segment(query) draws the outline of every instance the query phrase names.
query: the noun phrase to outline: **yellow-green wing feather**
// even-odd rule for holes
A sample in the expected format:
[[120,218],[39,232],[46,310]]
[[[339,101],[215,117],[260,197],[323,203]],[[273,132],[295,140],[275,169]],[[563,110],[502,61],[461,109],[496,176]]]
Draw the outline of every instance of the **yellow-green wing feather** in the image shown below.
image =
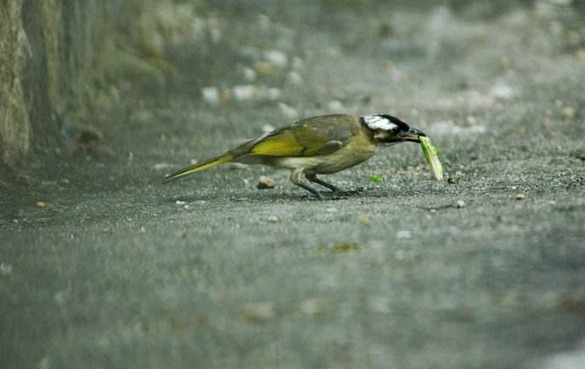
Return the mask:
[[337,150],[346,144],[354,133],[351,128],[354,118],[348,115],[331,115],[329,116],[321,116],[305,119],[297,122],[290,126],[277,130],[256,142],[249,151],[249,154],[260,156],[291,157],[305,157],[329,154]]
[[253,146],[251,150],[251,154],[262,156],[273,156],[277,157],[292,156],[298,156],[303,152],[304,148],[298,141],[294,134],[288,130],[285,130],[278,134],[266,137]]

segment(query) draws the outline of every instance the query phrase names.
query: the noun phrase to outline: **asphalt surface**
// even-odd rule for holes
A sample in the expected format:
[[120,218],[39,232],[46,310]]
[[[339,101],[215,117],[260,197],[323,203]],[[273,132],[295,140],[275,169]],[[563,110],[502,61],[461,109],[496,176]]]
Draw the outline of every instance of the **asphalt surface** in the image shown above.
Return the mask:
[[[5,368],[460,368],[581,368],[585,366],[585,121],[585,59],[580,42],[585,24],[565,10],[513,11],[486,20],[455,14],[442,7],[422,11],[386,9],[360,13],[362,27],[348,27],[354,14],[339,11],[327,25],[309,21],[303,27],[266,17],[240,24],[254,50],[233,48],[234,73],[209,86],[207,98],[199,98],[200,89],[179,84],[155,91],[121,87],[117,102],[95,117],[105,138],[97,147],[78,147],[49,158],[32,158],[23,173],[27,183],[0,192],[0,367]],[[263,132],[298,118],[336,112],[359,114],[390,112],[426,132],[439,147],[448,178],[436,183],[417,144],[405,144],[381,150],[365,164],[325,178],[353,194],[319,201],[287,181],[290,173],[259,167],[222,166],[170,184],[161,184],[164,175],[190,162],[213,156]],[[223,92],[237,85],[265,86],[276,90],[243,94]],[[274,180],[274,189],[259,190],[255,187],[262,174]],[[254,80],[244,71],[246,64],[257,73]]]

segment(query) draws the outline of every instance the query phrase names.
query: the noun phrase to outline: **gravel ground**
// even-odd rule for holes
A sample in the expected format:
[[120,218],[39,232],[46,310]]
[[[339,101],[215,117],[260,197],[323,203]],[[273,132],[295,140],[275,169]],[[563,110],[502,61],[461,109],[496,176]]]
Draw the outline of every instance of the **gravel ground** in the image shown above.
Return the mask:
[[[511,10],[487,19],[438,7],[422,10],[381,8],[371,11],[318,13],[299,26],[268,15],[233,23],[236,30],[246,30],[248,39],[230,52],[233,71],[207,87],[204,99],[190,80],[156,90],[121,87],[118,102],[96,117],[106,138],[101,145],[46,159],[32,158],[26,173],[29,185],[1,191],[0,226],[0,367],[5,368],[405,368],[585,368],[585,121],[585,24],[579,15],[561,7]],[[356,194],[318,202],[288,182],[288,173],[260,167],[223,166],[167,185],[160,183],[164,175],[193,160],[213,156],[263,132],[301,117],[334,112],[395,114],[428,133],[440,147],[448,179],[434,182],[418,145],[405,144],[382,150],[367,163],[326,179]],[[274,180],[275,189],[258,190],[255,185],[262,174]]]

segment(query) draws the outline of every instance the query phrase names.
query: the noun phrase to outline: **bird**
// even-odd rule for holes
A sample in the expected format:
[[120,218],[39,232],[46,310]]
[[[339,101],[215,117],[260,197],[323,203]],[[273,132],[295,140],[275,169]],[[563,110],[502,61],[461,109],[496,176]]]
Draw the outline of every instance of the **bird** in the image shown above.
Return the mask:
[[173,180],[223,164],[232,162],[246,164],[259,164],[291,170],[290,180],[294,184],[308,191],[318,199],[322,198],[320,192],[303,181],[303,176],[310,182],[323,186],[336,193],[344,193],[341,189],[317,177],[317,175],[336,173],[361,163],[372,157],[379,146],[388,146],[403,142],[421,143],[419,137],[427,136],[422,131],[389,114],[372,114],[359,117],[347,114],[329,114],[302,119],[267,133],[257,138],[248,141],[220,155],[186,167],[165,177],[165,181]]

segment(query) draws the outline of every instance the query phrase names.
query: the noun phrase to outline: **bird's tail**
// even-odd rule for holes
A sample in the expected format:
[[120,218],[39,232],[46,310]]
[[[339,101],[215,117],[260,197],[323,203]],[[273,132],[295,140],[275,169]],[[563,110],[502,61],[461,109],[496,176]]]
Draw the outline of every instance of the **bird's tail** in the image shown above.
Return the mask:
[[232,161],[234,158],[233,154],[227,153],[222,155],[208,160],[204,162],[195,164],[184,168],[176,172],[165,177],[165,181],[178,178],[216,166]]

